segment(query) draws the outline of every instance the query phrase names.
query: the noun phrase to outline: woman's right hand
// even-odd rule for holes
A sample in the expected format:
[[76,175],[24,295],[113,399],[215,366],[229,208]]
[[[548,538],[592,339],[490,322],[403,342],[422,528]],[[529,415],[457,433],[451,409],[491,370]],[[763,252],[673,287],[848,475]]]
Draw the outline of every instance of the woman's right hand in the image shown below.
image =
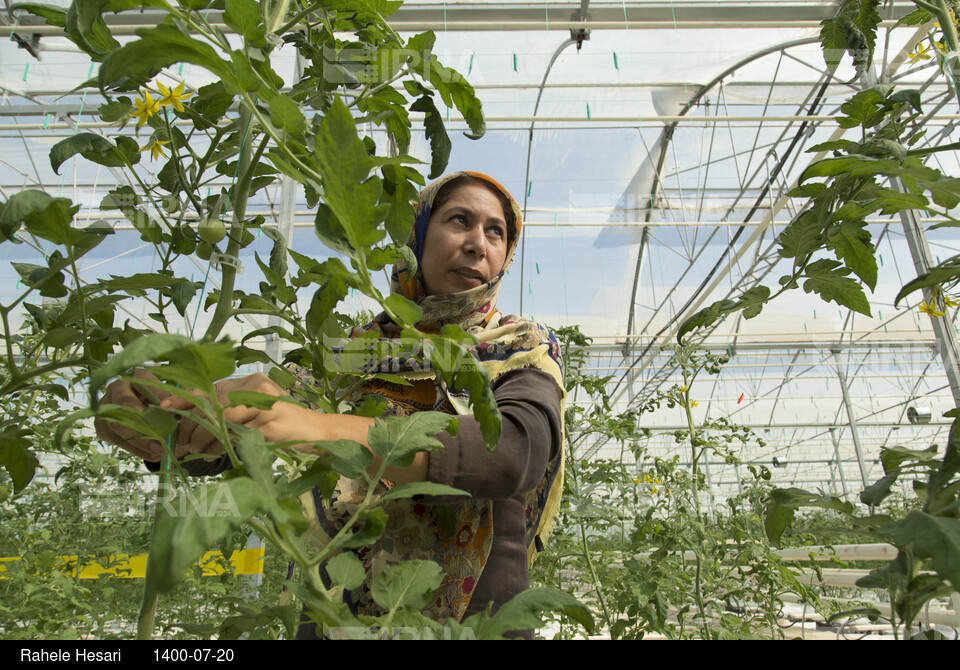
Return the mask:
[[[115,445],[147,461],[156,462],[160,460],[162,445],[154,439],[145,437],[135,430],[97,418],[94,423],[98,437],[105,442]],[[108,386],[101,398],[101,403],[120,405],[141,412],[151,405],[157,405],[171,394],[155,387],[118,380]],[[138,369],[134,373],[135,377],[159,382],[158,378],[146,370]]]

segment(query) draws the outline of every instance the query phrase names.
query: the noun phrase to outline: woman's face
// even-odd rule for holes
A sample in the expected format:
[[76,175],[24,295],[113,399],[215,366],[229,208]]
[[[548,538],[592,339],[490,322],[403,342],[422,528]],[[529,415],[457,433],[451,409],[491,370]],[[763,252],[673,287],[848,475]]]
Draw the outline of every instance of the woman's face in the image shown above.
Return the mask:
[[500,200],[487,187],[474,183],[467,183],[457,188],[441,206],[432,212],[427,228],[422,259],[422,277],[427,295],[458,293],[480,286],[497,276],[503,268],[507,251],[507,226]]

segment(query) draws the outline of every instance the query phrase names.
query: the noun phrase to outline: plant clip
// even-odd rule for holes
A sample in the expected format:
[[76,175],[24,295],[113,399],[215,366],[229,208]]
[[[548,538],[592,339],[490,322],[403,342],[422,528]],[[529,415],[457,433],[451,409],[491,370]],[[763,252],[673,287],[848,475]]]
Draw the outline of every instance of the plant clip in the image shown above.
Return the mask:
[[222,266],[230,266],[236,268],[236,274],[241,275],[243,274],[243,267],[238,258],[233,257],[225,254],[213,253],[210,259],[211,266],[217,271],[221,270]]

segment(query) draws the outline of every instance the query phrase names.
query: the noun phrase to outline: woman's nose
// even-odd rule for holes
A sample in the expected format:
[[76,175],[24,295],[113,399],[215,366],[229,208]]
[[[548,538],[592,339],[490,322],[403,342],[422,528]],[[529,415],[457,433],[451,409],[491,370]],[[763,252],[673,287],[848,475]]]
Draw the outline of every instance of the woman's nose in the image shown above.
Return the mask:
[[471,229],[467,232],[464,244],[466,251],[481,258],[485,256],[486,252],[486,241],[483,230],[479,226]]

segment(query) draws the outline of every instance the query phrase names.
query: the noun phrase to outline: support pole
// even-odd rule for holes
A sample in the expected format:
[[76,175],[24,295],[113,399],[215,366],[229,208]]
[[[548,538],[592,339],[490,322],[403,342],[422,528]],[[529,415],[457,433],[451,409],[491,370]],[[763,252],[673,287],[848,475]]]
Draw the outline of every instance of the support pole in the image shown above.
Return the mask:
[[843,471],[843,462],[840,455],[839,445],[839,441],[836,435],[835,428],[830,428],[830,434],[834,447],[837,466],[837,470],[840,480],[844,498],[848,497],[848,490]]
[[[281,190],[278,220],[278,231],[286,241],[288,248],[292,246],[292,238],[296,208],[297,182],[290,177],[283,176],[281,182]],[[282,341],[276,333],[271,333],[266,336],[265,352],[273,361],[282,362]],[[302,78],[303,66],[301,57],[298,52],[295,65],[295,80]],[[269,316],[268,325],[272,327],[284,325],[283,319],[276,316]],[[265,368],[270,368],[270,364],[265,364]]]
[[[944,367],[955,405],[960,407],[960,354],[953,326],[943,317],[936,317],[931,315],[930,319],[936,339],[937,345]],[[928,272],[933,265],[929,248],[923,228],[918,221],[914,210],[903,210],[900,214],[906,238],[918,275]],[[937,304],[930,288],[923,290],[924,300],[929,304]],[[891,181],[894,188],[901,192],[906,192],[899,178]]]
[[834,356],[837,364],[837,372],[842,392],[855,449],[864,488],[868,486],[868,478],[866,470],[866,465],[864,460],[857,429],[855,413],[850,398],[846,379],[839,356],[839,350],[831,350]]

